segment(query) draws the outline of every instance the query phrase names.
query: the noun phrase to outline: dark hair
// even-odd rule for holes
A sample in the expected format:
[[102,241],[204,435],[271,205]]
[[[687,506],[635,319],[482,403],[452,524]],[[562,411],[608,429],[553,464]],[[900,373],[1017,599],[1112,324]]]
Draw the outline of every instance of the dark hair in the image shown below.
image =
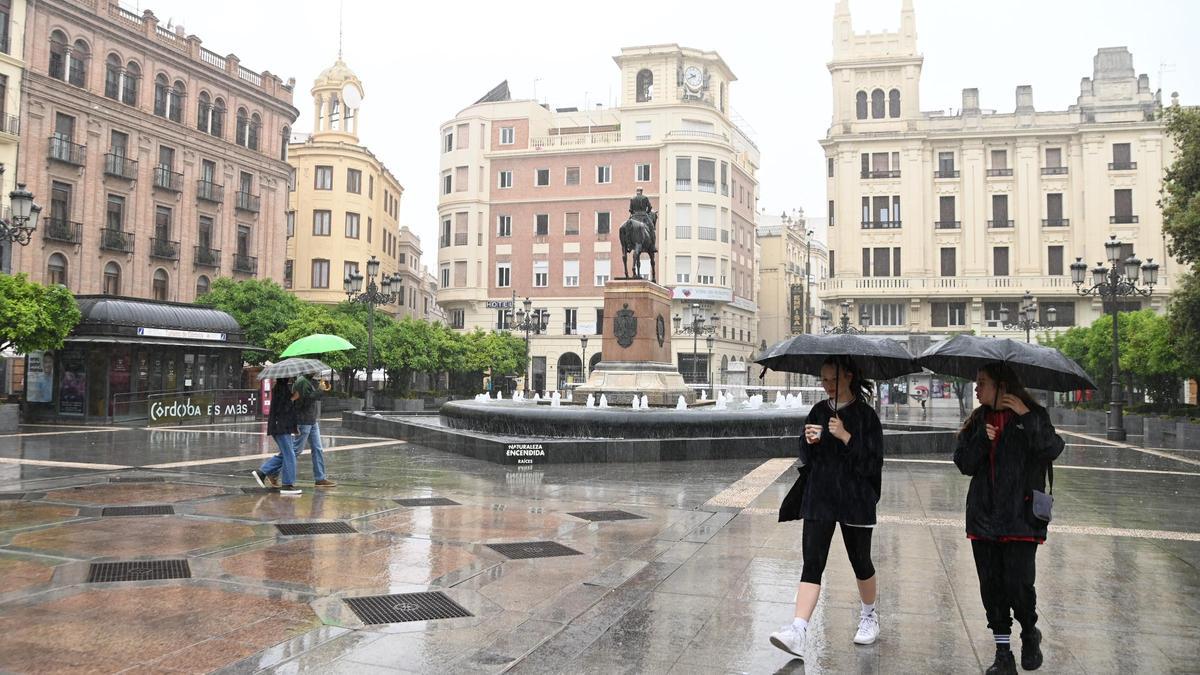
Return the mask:
[[[1015,395],[1031,410],[1037,410],[1043,408],[1028,392],[1014,370],[1007,364],[1000,362],[984,365],[979,370],[985,374],[995,383],[998,399],[1001,389],[1007,394]],[[964,423],[960,432],[966,429],[977,421],[994,408],[995,401],[991,402],[982,402],[975,409]]]
[[272,390],[273,396],[280,393],[290,393],[290,378],[277,378],[274,383]]
[[851,374],[850,393],[864,402],[870,402],[873,397],[874,384],[870,381],[862,378],[860,369],[852,357],[846,356],[830,356],[823,361],[822,368],[830,364],[842,372],[847,372]]

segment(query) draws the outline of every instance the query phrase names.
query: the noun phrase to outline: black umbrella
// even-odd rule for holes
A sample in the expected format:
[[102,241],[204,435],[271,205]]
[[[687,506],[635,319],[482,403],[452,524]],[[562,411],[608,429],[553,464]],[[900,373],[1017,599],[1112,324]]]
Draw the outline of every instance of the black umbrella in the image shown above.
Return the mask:
[[821,335],[801,334],[778,343],[768,349],[764,355],[754,362],[765,368],[778,371],[820,375],[820,370],[827,358],[834,356],[843,356],[851,358],[857,366],[863,378],[871,380],[886,380],[921,371],[921,367],[915,365],[912,355],[901,344],[889,338],[851,334],[831,334]]
[[1085,371],[1075,362],[1055,349],[1014,340],[964,335],[958,335],[950,339],[932,346],[915,359],[918,365],[940,374],[974,380],[980,368],[989,364],[1005,363],[1027,388],[1055,391],[1068,391],[1097,388]]

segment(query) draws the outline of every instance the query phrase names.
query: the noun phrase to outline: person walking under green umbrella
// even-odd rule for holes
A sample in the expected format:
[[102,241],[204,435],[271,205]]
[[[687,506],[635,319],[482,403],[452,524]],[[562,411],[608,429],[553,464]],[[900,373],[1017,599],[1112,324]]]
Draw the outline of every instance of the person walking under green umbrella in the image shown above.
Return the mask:
[[302,454],[306,440],[311,448],[314,485],[319,488],[335,487],[338,483],[327,478],[323,453],[320,425],[321,399],[324,393],[322,388],[310,376],[300,375],[291,388],[291,396],[297,408],[297,421],[299,433],[295,440],[295,450],[297,457]]

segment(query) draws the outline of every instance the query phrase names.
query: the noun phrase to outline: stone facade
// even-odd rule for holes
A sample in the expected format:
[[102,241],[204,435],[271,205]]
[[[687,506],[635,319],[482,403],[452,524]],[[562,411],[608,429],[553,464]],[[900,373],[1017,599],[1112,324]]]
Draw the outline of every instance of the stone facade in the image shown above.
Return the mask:
[[[828,253],[824,244],[818,240],[808,225],[803,212],[776,216],[760,212],[757,236],[761,250],[759,308],[759,332],[763,341],[770,345],[793,335],[806,332],[819,333],[823,326],[820,314],[822,307],[815,294],[818,285],[828,274]],[[805,280],[806,266],[810,271],[812,294],[806,297],[810,290]]]
[[[25,26],[26,4],[25,0],[14,0],[0,5],[0,168],[0,196],[5,196],[16,188],[19,177],[17,170],[20,143],[21,95],[25,65],[23,58],[25,33],[21,28]],[[0,271],[10,272],[12,242],[0,241]]]

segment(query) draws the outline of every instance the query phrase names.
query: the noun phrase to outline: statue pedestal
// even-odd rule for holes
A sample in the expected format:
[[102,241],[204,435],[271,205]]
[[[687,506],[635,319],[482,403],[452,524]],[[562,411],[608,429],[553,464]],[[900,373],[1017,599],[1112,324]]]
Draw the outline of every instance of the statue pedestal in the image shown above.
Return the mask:
[[675,405],[680,394],[691,404],[696,394],[686,385],[671,357],[671,294],[668,289],[645,279],[616,279],[606,283],[604,298],[604,331],[601,360],[592,371],[586,384],[575,390],[581,396],[604,394],[610,405],[629,404],[634,396],[646,395],[651,405]]

